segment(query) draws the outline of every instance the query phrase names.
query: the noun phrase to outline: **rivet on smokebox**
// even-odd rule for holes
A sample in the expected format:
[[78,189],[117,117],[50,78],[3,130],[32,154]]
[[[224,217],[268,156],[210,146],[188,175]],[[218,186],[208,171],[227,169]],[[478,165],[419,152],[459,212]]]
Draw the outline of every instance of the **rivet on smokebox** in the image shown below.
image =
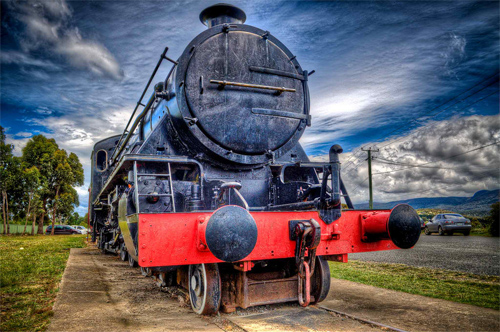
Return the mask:
[[147,260],[144,258],[142,258],[142,261],[145,262]]
[[144,245],[143,243],[142,248],[145,249],[146,247],[145,243]]
[[145,223],[146,223],[146,219],[142,219],[142,222]]
[[198,221],[200,224],[204,222],[205,221],[205,217],[201,216],[199,216],[198,219]]

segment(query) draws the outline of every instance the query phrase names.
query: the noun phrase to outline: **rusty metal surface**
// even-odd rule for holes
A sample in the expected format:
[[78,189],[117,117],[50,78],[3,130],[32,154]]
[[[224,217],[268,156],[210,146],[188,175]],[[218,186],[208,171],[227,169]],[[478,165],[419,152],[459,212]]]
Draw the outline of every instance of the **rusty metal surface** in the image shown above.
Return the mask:
[[246,308],[254,306],[297,301],[298,297],[297,292],[298,289],[297,276],[286,277],[283,272],[278,271],[270,272],[255,273],[235,270],[231,271],[226,269],[222,275],[222,296],[221,307],[224,312],[233,312],[237,307]]

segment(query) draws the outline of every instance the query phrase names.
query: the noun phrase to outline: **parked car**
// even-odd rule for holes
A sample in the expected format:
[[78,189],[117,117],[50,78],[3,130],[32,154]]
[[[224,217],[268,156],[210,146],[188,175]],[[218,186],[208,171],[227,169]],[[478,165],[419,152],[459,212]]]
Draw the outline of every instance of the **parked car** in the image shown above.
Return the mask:
[[424,231],[427,236],[433,233],[437,233],[440,235],[444,235],[446,234],[453,235],[454,232],[461,233],[467,236],[469,235],[472,227],[470,220],[466,218],[459,214],[453,213],[447,213],[443,214],[438,214],[430,221],[425,225]]
[[72,227],[80,231],[82,235],[83,234],[87,234],[87,230],[84,226],[78,225],[73,225],[70,227]]
[[[66,225],[55,225],[54,234],[57,235],[77,234],[82,234],[80,231],[70,226]],[[50,234],[52,229],[52,226],[48,226],[46,230],[46,234]]]

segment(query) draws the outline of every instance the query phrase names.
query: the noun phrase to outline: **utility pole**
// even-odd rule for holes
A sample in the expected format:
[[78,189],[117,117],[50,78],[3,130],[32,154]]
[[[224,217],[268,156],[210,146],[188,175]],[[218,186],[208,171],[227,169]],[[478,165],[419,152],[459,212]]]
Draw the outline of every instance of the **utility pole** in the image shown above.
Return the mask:
[[377,152],[380,150],[378,149],[374,149],[371,147],[367,149],[361,149],[362,151],[366,151],[368,154],[368,166],[369,186],[369,209],[373,209],[373,197],[372,178],[372,172],[371,168],[372,154],[372,150],[373,152]]

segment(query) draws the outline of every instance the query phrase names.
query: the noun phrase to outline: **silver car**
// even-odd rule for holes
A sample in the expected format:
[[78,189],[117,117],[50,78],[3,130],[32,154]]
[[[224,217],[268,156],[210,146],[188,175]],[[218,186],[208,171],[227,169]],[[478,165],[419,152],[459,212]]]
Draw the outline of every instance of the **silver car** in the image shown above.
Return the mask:
[[430,235],[433,233],[437,233],[440,235],[447,235],[445,234],[453,235],[454,232],[462,233],[466,236],[470,235],[471,227],[471,221],[459,214],[453,213],[437,214],[432,220],[425,225],[424,231],[426,235]]
[[81,234],[87,234],[87,229],[83,226],[77,225],[73,225],[72,227],[80,231]]

